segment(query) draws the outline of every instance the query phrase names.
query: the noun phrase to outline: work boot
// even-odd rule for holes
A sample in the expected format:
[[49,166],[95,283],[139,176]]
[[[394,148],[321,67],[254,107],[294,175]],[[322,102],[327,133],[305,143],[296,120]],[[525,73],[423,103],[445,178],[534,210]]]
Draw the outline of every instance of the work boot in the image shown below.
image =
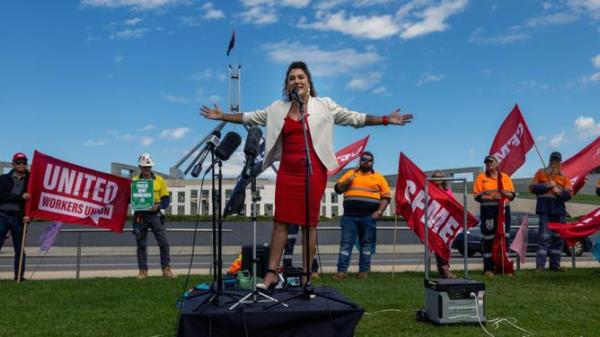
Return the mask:
[[148,271],[143,269],[140,269],[138,275],[136,277],[136,279],[142,280],[140,279],[146,279],[148,276]]
[[487,271],[484,273],[484,277],[487,279],[492,279],[494,277],[494,273],[491,271]]
[[175,278],[175,276],[171,270],[170,266],[167,266],[162,268],[162,276],[168,278]]
[[332,278],[335,280],[340,281],[341,281],[347,278],[347,274],[344,272],[336,272],[338,273],[334,274]]
[[368,272],[359,272],[357,276],[357,277],[359,280],[363,280],[367,279],[368,275]]

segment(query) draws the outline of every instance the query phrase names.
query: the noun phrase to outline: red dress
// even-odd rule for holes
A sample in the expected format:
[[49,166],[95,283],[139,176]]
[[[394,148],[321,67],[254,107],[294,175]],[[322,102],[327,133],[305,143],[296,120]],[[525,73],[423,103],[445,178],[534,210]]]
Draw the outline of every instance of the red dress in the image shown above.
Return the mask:
[[[305,208],[305,166],[304,162],[305,150],[302,122],[286,117],[282,132],[282,155],[276,181],[275,200],[275,210],[274,221],[280,223],[304,225],[306,221]],[[314,151],[312,140],[309,134],[308,140],[313,171],[313,175],[309,176],[310,190],[309,226],[317,226],[320,213],[321,199],[325,190],[327,179],[327,170]]]

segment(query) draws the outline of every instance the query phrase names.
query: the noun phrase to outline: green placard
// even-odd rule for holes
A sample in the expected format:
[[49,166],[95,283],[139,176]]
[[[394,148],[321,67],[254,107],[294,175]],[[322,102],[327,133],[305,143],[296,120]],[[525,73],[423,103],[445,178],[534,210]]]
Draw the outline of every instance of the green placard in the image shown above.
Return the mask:
[[152,209],[154,203],[153,200],[153,179],[141,179],[139,180],[132,181],[131,186],[131,205],[132,211],[143,211]]

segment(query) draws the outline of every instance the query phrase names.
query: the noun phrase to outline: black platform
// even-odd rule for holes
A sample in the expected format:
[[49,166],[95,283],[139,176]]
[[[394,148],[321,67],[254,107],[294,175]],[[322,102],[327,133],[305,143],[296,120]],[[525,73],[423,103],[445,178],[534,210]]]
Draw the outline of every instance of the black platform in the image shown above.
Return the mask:
[[[292,336],[296,337],[307,336],[320,337],[333,336],[340,337],[353,336],[356,325],[365,311],[358,306],[351,306],[317,296],[314,300],[296,299],[287,302],[288,308],[278,305],[268,309],[264,308],[273,302],[246,304],[240,305],[231,311],[227,310],[236,301],[231,301],[221,306],[209,304],[200,304],[205,300],[204,296],[185,300],[182,315],[180,319],[177,336],[182,337],[210,336],[215,337],[255,336],[259,337],[280,336]],[[332,287],[318,287],[314,292],[326,294],[335,299],[349,301]],[[282,300],[303,290],[299,288],[277,290],[271,295],[277,299]],[[241,295],[245,295],[247,291],[235,291]]]

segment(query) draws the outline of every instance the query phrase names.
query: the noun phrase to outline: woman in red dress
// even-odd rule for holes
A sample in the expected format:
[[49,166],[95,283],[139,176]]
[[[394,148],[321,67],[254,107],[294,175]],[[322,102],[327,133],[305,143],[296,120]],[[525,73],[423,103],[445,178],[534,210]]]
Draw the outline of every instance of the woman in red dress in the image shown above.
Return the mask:
[[[201,107],[201,115],[207,118],[249,125],[266,125],[265,144],[265,156],[263,162],[263,170],[279,160],[280,164],[276,182],[274,223],[270,247],[269,268],[264,278],[264,285],[270,289],[278,283],[277,271],[287,239],[287,225],[292,224],[306,225],[305,206],[305,149],[303,125],[307,126],[309,135],[308,140],[313,174],[309,178],[309,219],[308,223],[309,233],[309,261],[313,261],[316,245],[316,228],[320,213],[320,204],[327,181],[327,171],[338,167],[333,148],[333,124],[361,127],[368,125],[404,125],[411,122],[413,114],[401,114],[398,108],[389,115],[374,116],[349,110],[338,105],[330,99],[318,97],[313,83],[311,74],[305,62],[297,61],[289,65],[284,81],[283,100],[279,100],[264,109],[242,114],[224,114],[216,104],[213,109],[206,106]],[[304,117],[300,112],[299,103],[292,99],[292,93],[295,89],[298,93],[305,111]],[[304,274],[310,273],[310,267],[304,260]]]

